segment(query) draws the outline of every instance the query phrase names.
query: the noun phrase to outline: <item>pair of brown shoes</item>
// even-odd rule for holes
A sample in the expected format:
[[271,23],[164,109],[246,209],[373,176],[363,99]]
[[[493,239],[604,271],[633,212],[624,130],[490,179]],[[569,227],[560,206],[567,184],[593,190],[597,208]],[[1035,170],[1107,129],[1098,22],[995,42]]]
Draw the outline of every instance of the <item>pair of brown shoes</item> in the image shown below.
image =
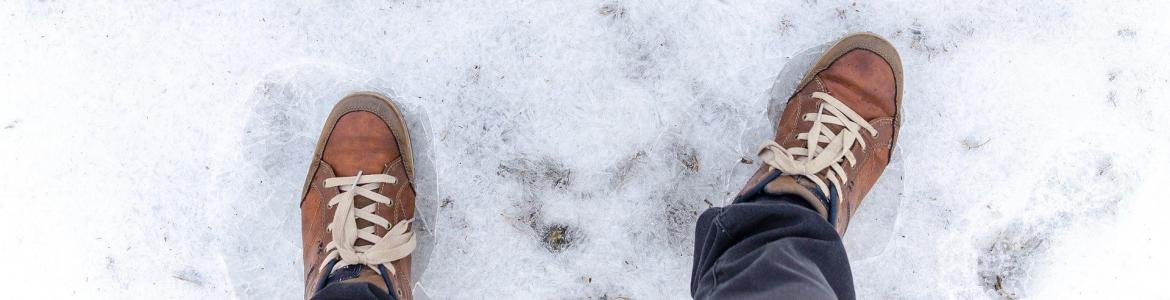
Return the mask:
[[[303,245],[306,280],[305,296],[310,297],[330,282],[363,282],[389,292],[398,299],[411,299],[410,255],[416,245],[411,224],[415,209],[414,168],[410,139],[401,112],[393,101],[379,94],[359,93],[345,97],[334,108],[323,129],[306,178],[301,200]],[[747,182],[736,201],[749,201],[762,195],[795,195],[805,200],[843,235],[851,217],[890,161],[901,120],[902,72],[900,59],[891,44],[870,32],[847,35],[826,48],[800,81],[778,120],[775,137],[759,148],[761,167]]]

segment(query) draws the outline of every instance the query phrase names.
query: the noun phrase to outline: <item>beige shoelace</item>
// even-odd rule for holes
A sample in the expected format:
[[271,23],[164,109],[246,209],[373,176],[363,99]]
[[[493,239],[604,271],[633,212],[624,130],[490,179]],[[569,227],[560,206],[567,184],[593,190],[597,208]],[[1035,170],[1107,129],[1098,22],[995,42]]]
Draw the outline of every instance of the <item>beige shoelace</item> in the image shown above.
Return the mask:
[[[389,205],[393,202],[389,198],[373,191],[385,184],[392,184],[397,181],[395,177],[384,174],[363,175],[359,170],[358,176],[329,178],[325,180],[324,187],[340,187],[342,192],[328,202],[329,207],[336,206],[333,221],[327,226],[332,235],[332,240],[326,247],[328,253],[322,266],[323,269],[332,259],[341,258],[330,272],[346,266],[360,264],[368,266],[380,274],[378,265],[386,265],[391,274],[396,274],[394,267],[388,263],[410,256],[416,245],[415,235],[408,228],[413,219],[404,220],[390,227],[389,221],[375,214],[375,208],[379,203]],[[356,196],[361,196],[377,202],[361,208],[356,208],[354,201]],[[375,225],[357,229],[358,218],[371,222]],[[387,228],[388,232],[380,237],[374,234],[376,226]],[[366,240],[373,245],[355,246],[358,239]]]
[[[841,182],[848,180],[846,173],[841,164],[842,157],[847,159],[851,165],[856,165],[856,159],[850,150],[855,142],[859,142],[863,150],[866,146],[864,140],[860,138],[859,129],[865,129],[873,136],[877,135],[877,130],[861,117],[833,96],[822,92],[814,92],[812,97],[823,101],[817,113],[809,113],[802,116],[803,121],[814,122],[809,132],[798,134],[798,140],[807,140],[807,148],[795,147],[785,149],[774,141],[767,141],[760,148],[758,155],[765,164],[787,175],[801,175],[816,183],[825,196],[829,195],[827,184],[816,174],[821,173],[832,182],[838,195],[841,195]],[[827,124],[837,125],[843,127],[839,133],[833,133]],[[821,143],[827,143],[826,147],[821,147]]]

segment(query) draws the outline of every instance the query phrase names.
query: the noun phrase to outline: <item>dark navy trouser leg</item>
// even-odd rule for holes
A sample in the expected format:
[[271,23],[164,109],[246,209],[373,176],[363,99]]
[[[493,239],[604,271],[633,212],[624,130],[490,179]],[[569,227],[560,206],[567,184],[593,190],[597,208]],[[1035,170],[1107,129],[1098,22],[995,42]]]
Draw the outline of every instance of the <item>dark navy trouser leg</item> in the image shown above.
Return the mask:
[[701,214],[696,227],[696,242],[690,294],[696,299],[855,299],[849,262],[840,239],[834,228],[801,199],[794,196],[762,196],[748,201],[710,209]]
[[[345,299],[362,300],[397,300],[395,296],[390,294],[384,289],[370,282],[355,280],[349,280],[360,276],[367,267],[363,265],[351,265],[334,270],[323,282],[318,283],[322,287],[309,299],[314,300],[341,300]],[[383,276],[381,278],[388,288],[393,286],[385,275],[389,272],[384,266],[378,266]],[[332,270],[337,260],[335,260],[323,267]]]
[[391,299],[388,293],[375,285],[363,282],[358,283],[338,283],[330,285],[321,290],[314,295],[310,300],[386,300]]

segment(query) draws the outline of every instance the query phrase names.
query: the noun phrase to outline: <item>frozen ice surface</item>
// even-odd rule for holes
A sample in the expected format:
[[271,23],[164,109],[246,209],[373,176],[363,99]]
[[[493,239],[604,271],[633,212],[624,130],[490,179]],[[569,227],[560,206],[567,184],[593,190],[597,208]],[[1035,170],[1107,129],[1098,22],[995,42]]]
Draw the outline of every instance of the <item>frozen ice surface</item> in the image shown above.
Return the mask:
[[350,91],[371,90],[393,95],[405,107],[424,168],[419,230],[425,235],[414,292],[430,299],[518,298],[523,299],[688,299],[694,221],[703,208],[725,204],[755,167],[742,163],[771,132],[767,112],[777,74],[802,51],[853,31],[872,31],[888,37],[899,49],[906,67],[905,119],[898,157],[862,208],[846,239],[858,291],[863,299],[1164,298],[1163,273],[1170,268],[1170,222],[1164,216],[1170,184],[1170,38],[1170,5],[1161,1],[1006,2],[773,1],[376,1],[117,3],[98,1],[0,1],[0,229],[0,255],[7,263],[0,282],[7,298],[35,298],[294,299],[303,289],[297,198],[312,147],[330,105]]

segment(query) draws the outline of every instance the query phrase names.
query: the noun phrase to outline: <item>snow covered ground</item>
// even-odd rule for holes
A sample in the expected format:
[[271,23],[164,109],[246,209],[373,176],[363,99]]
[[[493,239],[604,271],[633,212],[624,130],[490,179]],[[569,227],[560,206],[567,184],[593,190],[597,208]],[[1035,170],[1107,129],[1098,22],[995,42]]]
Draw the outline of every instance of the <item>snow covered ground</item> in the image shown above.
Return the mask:
[[765,110],[773,80],[794,54],[852,31],[872,31],[886,36],[900,49],[906,70],[905,119],[898,157],[845,237],[861,299],[968,299],[1167,298],[1164,271],[1170,269],[1170,203],[1170,4],[1164,1],[651,1],[316,1],[291,4],[248,1],[121,1],[0,1],[0,233],[4,298],[294,299],[302,296],[298,193],[322,121],[332,103],[350,91],[372,90],[394,95],[407,109],[429,185],[424,187],[416,295],[433,299],[519,298],[524,299],[688,299],[694,221],[704,208],[725,203],[755,167],[742,162],[770,132]]

